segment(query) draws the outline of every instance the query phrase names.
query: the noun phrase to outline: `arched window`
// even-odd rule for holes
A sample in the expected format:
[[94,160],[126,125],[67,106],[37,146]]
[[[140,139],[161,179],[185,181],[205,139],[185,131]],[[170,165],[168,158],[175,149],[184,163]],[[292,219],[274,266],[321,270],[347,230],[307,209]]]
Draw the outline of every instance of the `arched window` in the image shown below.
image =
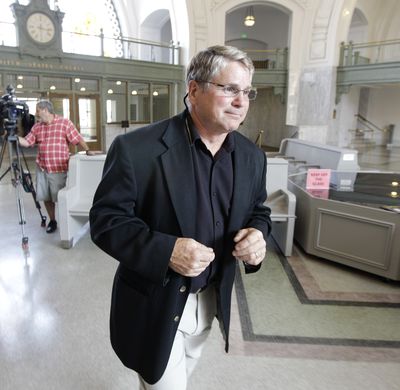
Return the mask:
[[[57,6],[65,15],[63,21],[63,52],[93,55],[103,55],[111,57],[123,57],[120,23],[112,0],[93,0],[89,1],[75,0],[49,0],[49,7],[56,10]],[[15,20],[10,7],[17,0],[2,0],[0,3],[0,44],[7,46],[17,46],[16,35]],[[30,0],[19,0],[20,5],[28,5]],[[101,33],[104,35],[104,39],[99,38]]]
[[[110,57],[123,57],[122,44],[120,40],[122,34],[118,17],[112,0],[94,0],[90,1],[74,0],[59,0],[54,2],[54,6],[58,6],[61,11],[65,13],[63,24],[63,51],[71,53],[94,55],[104,55]],[[104,45],[102,48],[100,36],[102,32],[104,36]]]
[[[2,0],[0,3],[0,44],[6,46],[17,46],[16,35],[15,21],[10,5],[16,2],[14,0]],[[21,0],[18,2],[22,5],[28,5],[30,0]]]

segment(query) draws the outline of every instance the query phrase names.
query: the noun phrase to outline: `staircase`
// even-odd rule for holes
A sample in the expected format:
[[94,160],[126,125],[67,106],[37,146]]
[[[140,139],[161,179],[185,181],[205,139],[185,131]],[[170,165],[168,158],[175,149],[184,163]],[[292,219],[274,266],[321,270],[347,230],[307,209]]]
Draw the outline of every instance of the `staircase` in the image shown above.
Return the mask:
[[[356,114],[358,127],[355,129],[349,129],[350,134],[351,134],[349,147],[354,148],[360,150],[364,150],[369,149],[377,145],[376,140],[380,141],[378,145],[385,146],[385,147],[392,142],[392,136],[394,129],[394,125],[390,124],[382,128],[359,114]],[[359,128],[362,126],[364,128]]]
[[373,130],[369,129],[362,129],[356,128],[358,129],[349,129],[349,133],[351,134],[349,145],[346,147],[353,149],[362,150],[366,150],[372,148],[377,145],[376,144],[376,143],[373,136]]

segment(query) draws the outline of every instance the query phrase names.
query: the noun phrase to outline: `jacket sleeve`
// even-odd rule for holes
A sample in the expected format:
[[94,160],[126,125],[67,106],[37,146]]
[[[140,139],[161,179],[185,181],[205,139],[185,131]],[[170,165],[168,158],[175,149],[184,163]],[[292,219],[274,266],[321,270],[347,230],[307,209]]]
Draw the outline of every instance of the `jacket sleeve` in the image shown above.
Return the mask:
[[113,143],[107,155],[103,172],[103,177],[96,191],[92,207],[90,211],[90,231],[93,242],[108,254],[142,277],[156,284],[164,284],[167,277],[169,261],[177,237],[151,230],[147,224],[136,215],[135,208],[138,190],[135,175],[135,169],[132,159],[133,150],[118,136]]
[[258,178],[258,186],[255,192],[254,201],[250,217],[246,227],[252,227],[260,230],[263,234],[266,241],[271,231],[271,220],[270,216],[271,212],[270,208],[265,205],[265,202],[267,198],[266,183],[267,160],[265,153],[262,153],[262,158],[261,165],[262,167],[260,175]]
[[[247,223],[246,227],[251,227],[261,231],[266,242],[271,232],[272,225],[270,216],[271,212],[270,208],[264,204],[267,198],[266,183],[266,179],[267,161],[265,153],[263,153],[262,167],[262,172],[259,178],[259,185],[256,194],[251,216],[248,223]],[[257,272],[260,268],[262,263],[256,266],[250,265],[245,263],[245,274]]]

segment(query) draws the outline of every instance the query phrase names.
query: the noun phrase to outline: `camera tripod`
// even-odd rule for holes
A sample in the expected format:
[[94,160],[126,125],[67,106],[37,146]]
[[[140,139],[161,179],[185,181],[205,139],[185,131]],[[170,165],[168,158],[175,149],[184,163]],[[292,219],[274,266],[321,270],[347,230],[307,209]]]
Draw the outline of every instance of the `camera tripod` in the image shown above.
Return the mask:
[[[31,193],[36,207],[41,218],[41,226],[46,227],[46,217],[42,214],[40,205],[36,198],[36,193],[26,159],[19,145],[18,136],[14,134],[9,134],[6,132],[3,138],[3,144],[0,153],[0,169],[2,164],[5,152],[8,144],[8,151],[10,164],[9,166],[0,177],[0,182],[9,171],[12,176],[11,182],[15,190],[19,222],[21,226],[22,240],[22,247],[24,251],[28,251],[29,248],[28,243],[29,240],[25,232],[25,223],[26,225],[24,204],[22,194],[22,187],[27,193]],[[24,170],[21,161],[21,155],[24,161],[26,170]],[[13,153],[15,150],[15,158]]]

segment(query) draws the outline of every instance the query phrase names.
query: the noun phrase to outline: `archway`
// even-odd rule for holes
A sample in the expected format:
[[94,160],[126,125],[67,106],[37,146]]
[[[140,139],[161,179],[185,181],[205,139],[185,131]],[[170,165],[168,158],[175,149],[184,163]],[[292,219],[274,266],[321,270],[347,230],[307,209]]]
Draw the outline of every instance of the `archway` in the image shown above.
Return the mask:
[[[169,44],[172,40],[172,31],[169,11],[166,9],[159,9],[148,15],[140,25],[140,37],[148,41],[161,42],[164,44]],[[145,52],[141,51],[141,59],[145,60],[161,62],[166,62],[168,63],[170,52],[164,48],[159,46],[154,45],[152,46],[148,46],[144,48]]]
[[360,9],[356,8],[355,7],[350,24],[347,41],[350,42],[350,41],[359,43],[362,42],[366,42],[368,38],[368,23],[367,19],[364,14]]
[[[249,3],[236,7],[227,12],[225,20],[225,44],[234,46],[248,53],[253,62],[256,69],[274,69],[288,65],[279,63],[289,45],[290,21],[290,11],[276,4],[267,3],[261,4],[253,4],[251,12],[248,7]],[[273,86],[259,83],[255,85],[258,91],[257,99],[250,104],[248,116],[239,131],[253,141],[257,139],[261,130],[261,144],[266,148],[270,147],[277,148],[287,133],[286,128],[286,96],[280,95],[276,95]],[[254,13],[255,23],[251,26],[247,26],[243,23],[248,12]],[[285,95],[287,91],[280,91]]]

